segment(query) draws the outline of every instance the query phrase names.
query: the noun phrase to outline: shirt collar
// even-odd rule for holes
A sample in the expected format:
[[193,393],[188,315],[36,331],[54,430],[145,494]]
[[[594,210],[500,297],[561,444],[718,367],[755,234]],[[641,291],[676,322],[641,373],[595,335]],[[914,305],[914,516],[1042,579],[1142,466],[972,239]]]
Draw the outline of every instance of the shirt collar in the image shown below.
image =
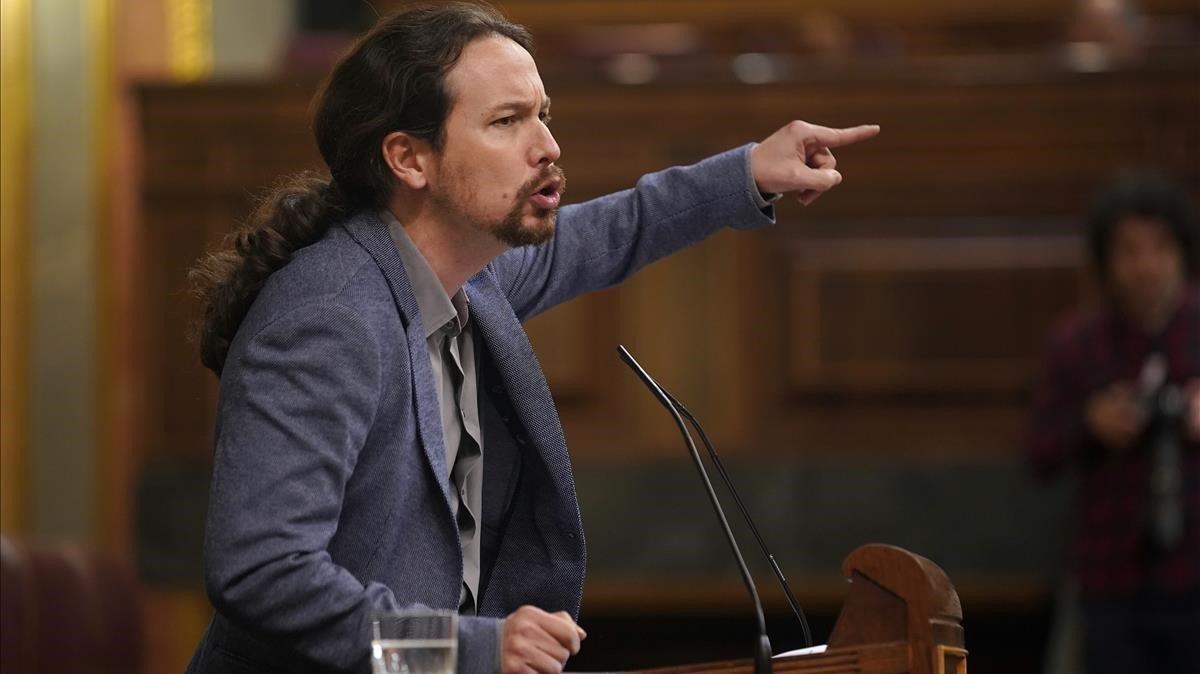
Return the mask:
[[440,281],[421,252],[413,242],[402,225],[389,210],[383,209],[379,215],[397,246],[401,260],[415,296],[424,327],[426,340],[439,331],[456,336],[466,327],[469,319],[469,299],[462,287],[452,297],[448,296]]

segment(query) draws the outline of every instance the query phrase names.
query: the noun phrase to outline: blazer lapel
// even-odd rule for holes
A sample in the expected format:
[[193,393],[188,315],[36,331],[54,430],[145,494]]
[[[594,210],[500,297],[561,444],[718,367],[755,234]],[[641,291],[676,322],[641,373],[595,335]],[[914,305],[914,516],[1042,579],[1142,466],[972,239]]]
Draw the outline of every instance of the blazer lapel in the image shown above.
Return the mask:
[[570,461],[561,424],[547,383],[533,352],[532,346],[506,298],[487,270],[471,278],[467,286],[471,299],[471,310],[515,410],[529,436],[529,440],[548,469],[559,497],[572,506],[574,524],[578,525],[579,515]]
[[[546,606],[563,608],[578,616],[586,561],[586,547],[570,461],[563,432],[549,388],[526,335],[509,302],[489,270],[485,269],[467,284],[473,315],[514,411],[528,435],[529,456],[538,458],[544,467],[549,483],[539,482],[535,488],[533,521],[526,522],[515,531],[510,527],[505,529],[504,538],[534,536],[551,560],[544,570],[545,579],[540,591],[522,581],[522,586],[534,595],[515,595],[504,589],[495,589],[495,579],[502,579],[502,585],[529,573],[528,560],[519,553],[504,555],[515,547],[500,544],[488,576],[487,593],[482,596],[484,610],[498,612],[514,601],[529,602],[531,596]],[[538,473],[522,468],[523,476]],[[530,526],[537,527],[537,534],[530,531]]]
[[364,211],[345,224],[345,228],[355,240],[367,250],[384,274],[399,310],[405,331],[418,429],[423,448],[447,506],[450,508],[448,471],[445,462],[445,453],[436,388],[418,305],[394,242],[385,225],[371,211]]

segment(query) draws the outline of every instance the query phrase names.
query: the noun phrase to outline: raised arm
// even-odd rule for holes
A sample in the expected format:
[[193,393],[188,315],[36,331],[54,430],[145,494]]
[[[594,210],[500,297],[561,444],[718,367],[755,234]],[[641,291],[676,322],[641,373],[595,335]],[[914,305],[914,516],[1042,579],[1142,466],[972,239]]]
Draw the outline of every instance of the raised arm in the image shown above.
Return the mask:
[[512,249],[490,265],[522,321],[582,293],[617,284],[647,264],[701,240],[724,227],[750,229],[774,222],[774,213],[763,194],[793,192],[806,206],[842,181],[831,149],[872,137],[880,131],[876,125],[834,129],[792,121],[759,144],[751,144],[715,156],[691,166],[673,168],[643,176],[632,189],[561,209],[556,235],[544,245]]

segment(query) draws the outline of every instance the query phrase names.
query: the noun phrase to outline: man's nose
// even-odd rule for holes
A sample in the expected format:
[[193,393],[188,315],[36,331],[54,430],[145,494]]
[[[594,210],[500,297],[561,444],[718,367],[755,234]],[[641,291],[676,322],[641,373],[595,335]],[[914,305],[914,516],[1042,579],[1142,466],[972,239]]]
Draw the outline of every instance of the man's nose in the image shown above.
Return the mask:
[[552,164],[558,160],[561,155],[561,151],[549,128],[541,123],[539,134],[534,145],[534,153],[533,157],[535,165],[540,166]]

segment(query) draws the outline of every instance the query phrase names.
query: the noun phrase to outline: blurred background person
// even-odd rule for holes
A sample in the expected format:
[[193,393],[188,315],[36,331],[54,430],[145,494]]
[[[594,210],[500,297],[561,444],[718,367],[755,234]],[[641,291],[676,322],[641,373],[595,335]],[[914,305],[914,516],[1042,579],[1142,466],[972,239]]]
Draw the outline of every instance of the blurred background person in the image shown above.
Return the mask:
[[1141,174],[1124,177],[1098,198],[1086,226],[1091,255],[1104,295],[1101,306],[1079,310],[1061,320],[1050,339],[1043,377],[1036,394],[1028,454],[1037,473],[1051,477],[1072,470],[1081,472],[1075,539],[1071,554],[1081,602],[1085,660],[1089,674],[1200,672],[1200,503],[1200,289],[1196,284],[1196,231],[1192,213],[1183,192],[1158,176]]

